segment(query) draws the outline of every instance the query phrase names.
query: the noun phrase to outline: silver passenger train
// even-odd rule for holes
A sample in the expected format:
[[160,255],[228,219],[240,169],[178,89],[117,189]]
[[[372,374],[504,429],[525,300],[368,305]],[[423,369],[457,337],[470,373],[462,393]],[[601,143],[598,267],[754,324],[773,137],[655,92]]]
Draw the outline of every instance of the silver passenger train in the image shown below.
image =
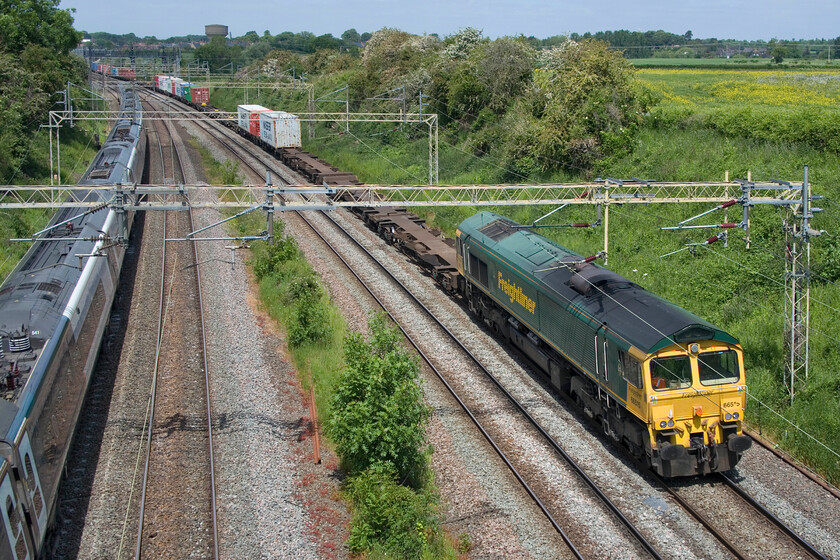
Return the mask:
[[[92,213],[83,207],[63,208],[54,215],[47,232],[29,250],[0,288],[0,463],[0,559],[25,560],[41,556],[46,532],[54,517],[60,480],[116,291],[125,252],[125,243],[114,241],[126,239],[134,216],[103,206]],[[145,137],[141,136],[141,103],[134,90],[121,88],[121,115],[79,185],[96,185],[139,182],[145,160]],[[100,200],[103,191],[89,191],[85,200]]]

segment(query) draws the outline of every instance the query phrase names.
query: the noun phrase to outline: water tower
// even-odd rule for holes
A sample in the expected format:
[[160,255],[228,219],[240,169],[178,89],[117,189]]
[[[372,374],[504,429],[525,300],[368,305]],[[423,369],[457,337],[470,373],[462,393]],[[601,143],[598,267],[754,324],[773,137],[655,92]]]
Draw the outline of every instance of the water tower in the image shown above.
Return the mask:
[[222,37],[226,37],[228,34],[228,26],[224,25],[217,24],[205,25],[205,33],[207,37],[211,39],[216,36]]

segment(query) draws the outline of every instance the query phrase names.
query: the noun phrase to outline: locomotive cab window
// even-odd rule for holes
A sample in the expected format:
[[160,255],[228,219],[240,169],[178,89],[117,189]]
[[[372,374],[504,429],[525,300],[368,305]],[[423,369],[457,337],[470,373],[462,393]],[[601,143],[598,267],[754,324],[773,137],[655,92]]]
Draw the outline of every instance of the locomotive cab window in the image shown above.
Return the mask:
[[698,358],[699,376],[701,384],[706,385],[716,385],[737,382],[740,378],[740,371],[737,353],[733,350],[725,350],[727,351],[710,352],[700,354]]
[[619,366],[622,377],[629,383],[638,388],[642,388],[642,375],[641,364],[630,356],[629,354],[619,349]]
[[650,362],[650,366],[651,386],[656,390],[681,389],[690,387],[692,383],[691,361],[688,355],[660,358],[656,358]]

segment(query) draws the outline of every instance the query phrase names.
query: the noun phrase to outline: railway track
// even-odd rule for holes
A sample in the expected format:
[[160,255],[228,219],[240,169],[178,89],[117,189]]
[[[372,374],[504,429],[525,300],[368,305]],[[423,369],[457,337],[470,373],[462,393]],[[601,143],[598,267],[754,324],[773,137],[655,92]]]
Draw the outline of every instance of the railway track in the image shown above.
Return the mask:
[[[158,331],[151,395],[149,403],[145,459],[140,494],[135,558],[188,557],[218,557],[218,538],[209,373],[206,355],[200,277],[195,245],[165,240],[172,238],[182,238],[193,229],[191,212],[168,212],[164,217],[164,231]],[[183,164],[168,123],[157,122],[158,151],[162,160],[164,178],[183,180]],[[168,148],[161,139],[169,137]]]
[[[690,486],[682,482],[679,487],[660,477],[656,477],[659,482],[680,505],[694,517],[708,530],[738,559],[763,558],[775,557],[784,558],[813,558],[825,560],[825,556],[821,552],[742,489],[726,474],[721,473],[712,475],[701,483],[694,481]],[[744,520],[747,515],[753,516],[758,524],[763,523],[767,528],[764,537],[773,536],[776,544],[772,553],[765,548],[757,549],[749,544],[753,525],[745,524]],[[715,491],[722,494],[720,498],[710,502],[696,498],[698,491],[708,494],[709,486],[713,486]],[[728,514],[722,511],[721,505],[727,497],[742,504],[743,508],[728,508],[733,512]]]
[[[440,361],[440,357],[431,355],[404,324],[399,315],[371,289],[367,286],[365,280],[354,271],[358,280],[401,329],[408,340],[461,407],[505,464],[528,495],[568,546],[571,554],[578,559],[587,557],[582,551],[588,545],[569,527],[574,525],[557,505],[556,500],[534,476],[533,469],[520,455],[514,442],[496,428],[481,421],[479,417],[487,414],[487,408],[472,395],[456,388],[452,374]],[[467,349],[463,342],[452,332],[401,282],[345,229],[326,213],[322,213],[345,238],[354,242],[376,268],[387,275],[394,284],[411,299],[417,310],[428,317],[483,374],[539,435],[537,437],[547,444],[579,478],[606,508],[632,536],[646,553],[654,558],[662,558],[655,547],[607,496],[555,439],[551,437],[518,400],[498,381],[480,359]],[[361,266],[357,260],[352,266],[308,218],[300,216],[351,271]]]
[[[717,532],[709,523],[708,527],[710,532],[716,535],[716,537],[730,552],[734,556],[739,558],[756,557],[742,551],[732,542],[738,538],[730,538]],[[222,143],[230,152],[247,166],[254,168],[254,173],[258,175],[262,172],[258,170],[250,163],[236,150],[223,141]],[[647,543],[650,547],[649,549],[640,539],[641,547],[654,557],[659,557],[654,546]],[[809,550],[809,545],[806,544],[799,550],[805,552],[808,554],[818,558],[822,557],[815,551],[813,549]],[[557,528],[558,523],[556,519],[554,519],[553,515],[546,507],[544,510],[547,519]],[[528,488],[528,492],[534,497],[536,502],[538,503],[542,502],[536,492],[529,488]],[[690,504],[684,500],[683,501],[686,505],[682,506],[688,511],[692,511]],[[576,551],[575,547],[572,543],[570,550],[573,554],[580,554],[579,551]],[[701,514],[693,513],[694,517],[698,519],[704,518]],[[569,544],[571,541],[571,537],[564,534],[564,538]],[[265,166],[271,168],[271,162]],[[478,422],[473,414],[473,420],[478,423]],[[512,469],[516,468],[507,463]],[[282,175],[276,171],[275,171],[276,175]],[[795,535],[789,538],[796,539]],[[593,490],[592,491],[597,494],[597,491]],[[524,486],[528,487],[526,482]],[[540,507],[544,507],[541,503]],[[202,125],[202,128],[207,128]]]

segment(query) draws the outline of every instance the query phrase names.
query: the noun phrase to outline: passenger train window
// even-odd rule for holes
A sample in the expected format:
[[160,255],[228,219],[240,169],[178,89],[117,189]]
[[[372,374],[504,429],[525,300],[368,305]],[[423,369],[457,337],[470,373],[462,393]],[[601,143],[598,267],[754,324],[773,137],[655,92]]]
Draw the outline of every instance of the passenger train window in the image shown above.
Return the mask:
[[685,355],[655,359],[650,362],[651,386],[656,390],[679,389],[690,387],[692,383],[691,362],[689,356]]
[[7,496],[6,503],[6,508],[9,521],[13,531],[17,531],[17,526],[18,522],[17,513],[11,498],[10,496]]
[[629,354],[619,349],[619,366],[622,377],[629,383],[638,388],[642,388],[642,377],[641,364],[630,356]]
[[737,353],[733,350],[703,353],[699,355],[698,360],[700,382],[704,385],[715,385],[738,382],[740,375]]
[[24,467],[26,482],[30,489],[35,488],[35,481],[34,472],[32,466],[32,462],[29,454],[27,452],[25,455],[25,469]]

